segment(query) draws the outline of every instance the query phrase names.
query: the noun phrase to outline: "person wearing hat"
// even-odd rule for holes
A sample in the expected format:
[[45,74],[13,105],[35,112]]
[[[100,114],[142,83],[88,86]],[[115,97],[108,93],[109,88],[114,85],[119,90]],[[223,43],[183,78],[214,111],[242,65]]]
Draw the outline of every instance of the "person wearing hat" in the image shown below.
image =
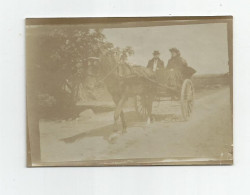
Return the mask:
[[156,72],[156,71],[164,69],[164,62],[159,58],[160,54],[160,52],[158,51],[154,51],[153,53],[153,57],[152,59],[148,61],[147,68],[148,68],[154,72]]
[[178,71],[178,72],[183,73],[188,65],[187,64],[186,60],[185,60],[181,57],[180,52],[177,48],[172,48],[169,50],[171,53],[171,59],[169,59],[166,69],[168,70],[172,70],[173,72],[173,70]]
[[182,58],[180,52],[177,48],[172,48],[169,50],[171,53],[171,57],[169,60],[166,68],[167,74],[166,82],[171,86],[179,88],[181,87],[182,83],[185,78],[189,78],[196,72],[193,68],[189,67],[185,59]]

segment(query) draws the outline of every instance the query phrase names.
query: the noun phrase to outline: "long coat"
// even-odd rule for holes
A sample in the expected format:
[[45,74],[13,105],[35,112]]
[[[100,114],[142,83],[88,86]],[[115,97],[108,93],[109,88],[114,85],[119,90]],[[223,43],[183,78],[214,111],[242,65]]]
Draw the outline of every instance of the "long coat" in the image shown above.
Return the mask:
[[171,57],[173,58],[169,59],[166,69],[173,69],[180,72],[180,73],[184,73],[184,70],[185,72],[187,66],[188,66],[186,61],[181,57],[179,56],[175,56],[177,57]]
[[173,69],[176,72],[180,73],[183,78],[183,79],[188,78],[189,78],[197,71],[190,67],[189,67],[186,61],[187,60],[184,60],[181,56],[177,56],[172,58],[168,61],[168,63],[166,69],[169,70]]
[[[164,69],[164,62],[160,59],[158,57],[156,70],[160,70]],[[154,62],[154,58],[152,58],[152,59],[148,61],[148,63],[147,68],[151,69],[153,72]]]

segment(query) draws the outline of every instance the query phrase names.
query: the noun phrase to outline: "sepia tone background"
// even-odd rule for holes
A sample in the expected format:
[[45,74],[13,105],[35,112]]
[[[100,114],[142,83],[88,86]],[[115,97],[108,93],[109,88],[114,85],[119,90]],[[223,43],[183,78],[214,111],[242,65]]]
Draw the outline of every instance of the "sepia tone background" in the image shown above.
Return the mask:
[[103,34],[106,36],[107,40],[122,48],[128,45],[132,47],[136,55],[129,57],[129,61],[133,64],[143,65],[146,66],[149,58],[152,56],[152,51],[157,50],[161,51],[161,59],[165,62],[165,66],[170,57],[169,48],[176,47],[180,50],[182,55],[192,67],[196,70],[198,74],[207,74],[226,73],[229,71],[228,66],[228,56],[227,23],[213,23],[212,24],[176,25],[172,26],[127,28],[107,29],[103,29]]
[[[230,17],[212,18],[188,18],[186,22],[184,18],[174,18],[170,20],[162,18],[139,18],[129,19],[123,18],[123,23],[112,24],[112,18],[104,20],[108,23],[100,23],[101,19],[96,19],[97,24],[93,23],[81,24],[79,19],[77,24],[69,24],[63,20],[58,19],[53,23],[52,19],[37,20],[33,19],[27,19],[26,33],[27,71],[27,95],[28,121],[31,161],[33,166],[46,165],[58,166],[99,165],[135,165],[158,164],[231,164],[233,159],[232,130],[232,103],[230,107],[230,84],[232,88],[232,70],[230,66],[230,58],[232,58],[232,29]],[[183,58],[187,60],[189,65],[197,70],[193,80],[196,93],[195,98],[195,104],[193,116],[186,123],[180,120],[180,109],[176,103],[168,102],[154,103],[153,110],[156,120],[151,126],[147,126],[145,121],[140,121],[134,110],[133,101],[129,100],[125,107],[125,116],[128,122],[128,132],[117,140],[115,144],[109,144],[108,138],[112,132],[112,128],[114,104],[104,86],[94,87],[89,94],[89,85],[79,82],[79,91],[75,100],[62,93],[61,86],[64,80],[74,75],[77,68],[85,63],[84,59],[94,56],[99,56],[102,49],[109,49],[118,52],[128,52],[127,60],[130,65],[146,65],[148,60],[152,58],[152,50],[159,50],[166,66],[170,56],[168,50],[173,47],[179,48]],[[141,22],[132,23],[133,19]],[[142,21],[148,19],[152,21]]]
[[[231,195],[249,193],[249,167],[250,160],[249,151],[250,143],[249,120],[250,111],[249,92],[246,88],[246,84],[250,82],[249,71],[249,58],[247,54],[250,50],[250,45],[248,39],[250,31],[248,23],[250,2],[246,0],[213,1],[209,0],[200,1],[194,0],[186,1],[180,0],[172,1],[160,0],[156,2],[145,0],[142,7],[141,1],[132,0],[120,1],[114,0],[102,1],[98,0],[94,1],[75,0],[69,7],[69,2],[64,0],[46,1],[33,1],[29,0],[19,1],[2,1],[0,21],[3,27],[0,31],[1,36],[0,40],[1,72],[0,131],[0,151],[1,155],[0,166],[0,194],[59,194],[123,194],[129,194],[133,195],[142,194],[148,195],[155,194],[202,194],[206,195],[215,194]],[[26,168],[26,140],[25,136],[26,127],[25,104],[25,38],[24,17],[50,17],[125,16],[143,16],[170,15],[174,16],[179,15],[234,15],[234,146],[234,166],[192,166],[122,167],[108,167],[70,168],[38,168],[32,169]]]

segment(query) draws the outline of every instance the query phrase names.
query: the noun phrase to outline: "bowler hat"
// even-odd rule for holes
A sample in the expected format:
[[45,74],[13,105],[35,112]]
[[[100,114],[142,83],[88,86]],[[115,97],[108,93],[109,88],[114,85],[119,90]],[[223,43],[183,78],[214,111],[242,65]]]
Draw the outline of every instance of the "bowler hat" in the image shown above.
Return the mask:
[[161,53],[157,50],[156,49],[153,53],[153,55],[159,55]]

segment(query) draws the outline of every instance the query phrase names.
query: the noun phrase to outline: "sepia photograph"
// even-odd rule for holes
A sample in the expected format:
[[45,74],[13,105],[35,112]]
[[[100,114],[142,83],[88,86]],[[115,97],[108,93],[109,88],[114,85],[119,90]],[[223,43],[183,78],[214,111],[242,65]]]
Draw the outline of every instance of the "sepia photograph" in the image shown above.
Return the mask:
[[233,165],[233,16],[199,16],[195,17],[135,17],[113,18],[27,18],[25,27],[26,49],[26,102],[27,134],[27,166],[31,167],[44,166],[133,166],[156,165]]

